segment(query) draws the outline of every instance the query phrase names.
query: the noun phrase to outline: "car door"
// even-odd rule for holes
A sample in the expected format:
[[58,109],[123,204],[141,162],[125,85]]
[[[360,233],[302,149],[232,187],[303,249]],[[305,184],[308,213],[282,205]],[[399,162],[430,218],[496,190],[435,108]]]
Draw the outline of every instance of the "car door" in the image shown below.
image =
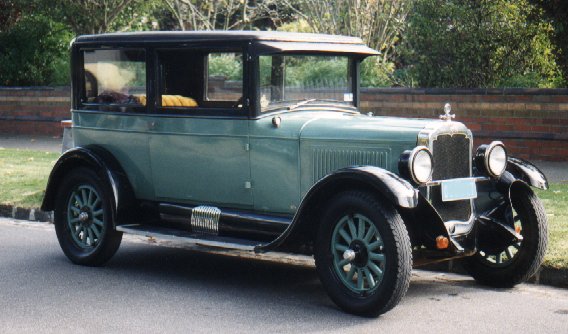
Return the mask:
[[244,93],[243,76],[244,68],[242,51],[220,47],[212,51],[201,48],[165,49],[156,51],[158,70],[156,109],[149,146],[152,174],[157,200],[203,205],[212,205],[222,207],[251,208],[253,202],[250,179],[249,134],[247,111],[242,102]]

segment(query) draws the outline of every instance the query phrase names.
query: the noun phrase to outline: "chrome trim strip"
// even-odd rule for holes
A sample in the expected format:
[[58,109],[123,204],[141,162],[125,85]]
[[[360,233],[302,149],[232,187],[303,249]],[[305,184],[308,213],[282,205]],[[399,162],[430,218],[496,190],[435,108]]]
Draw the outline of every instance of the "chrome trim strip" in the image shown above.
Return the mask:
[[[424,186],[435,186],[442,185],[440,184],[444,181],[452,180],[453,179],[449,179],[445,180],[434,180],[429,182]],[[472,177],[468,178],[464,178],[467,179],[471,179],[475,181],[473,182],[483,182],[492,180],[488,177]]]

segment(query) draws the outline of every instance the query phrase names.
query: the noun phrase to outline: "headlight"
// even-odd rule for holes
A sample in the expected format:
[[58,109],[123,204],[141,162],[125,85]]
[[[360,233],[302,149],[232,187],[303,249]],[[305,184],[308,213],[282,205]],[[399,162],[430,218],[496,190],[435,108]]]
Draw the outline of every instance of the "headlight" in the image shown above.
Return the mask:
[[432,155],[427,147],[423,146],[419,146],[411,150],[404,151],[401,155],[399,162],[399,172],[403,177],[412,179],[416,184],[424,184],[431,180],[433,167]]
[[502,142],[498,141],[494,141],[488,145],[482,145],[477,149],[476,156],[475,160],[477,168],[484,171],[492,177],[496,178],[501,176],[505,171],[507,163],[507,155],[506,150]]

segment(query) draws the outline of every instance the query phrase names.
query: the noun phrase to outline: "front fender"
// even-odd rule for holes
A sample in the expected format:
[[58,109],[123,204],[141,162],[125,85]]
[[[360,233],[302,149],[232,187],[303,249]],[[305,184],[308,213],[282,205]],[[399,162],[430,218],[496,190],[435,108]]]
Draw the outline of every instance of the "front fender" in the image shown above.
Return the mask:
[[547,190],[548,188],[548,182],[545,175],[534,165],[527,161],[522,159],[513,157],[509,157],[507,161],[507,171],[512,174],[515,178],[523,181],[529,185],[540,189]]
[[264,252],[278,248],[286,244],[301,244],[309,241],[313,238],[319,222],[318,215],[326,201],[340,191],[351,189],[364,189],[378,194],[393,204],[403,208],[413,208],[417,206],[419,201],[418,191],[407,181],[395,174],[379,167],[369,166],[354,166],[335,171],[321,179],[313,185],[304,197],[290,225],[279,237],[269,244],[257,247],[255,251]]
[[91,168],[102,178],[107,181],[112,191],[111,197],[114,210],[115,217],[114,221],[121,221],[130,219],[132,214],[136,212],[134,209],[135,203],[134,195],[130,184],[126,175],[118,162],[110,152],[98,146],[89,146],[85,147],[76,147],[65,152],[58,160],[54,166],[50,174],[41,208],[44,211],[50,211],[54,210],[58,188],[67,172],[76,167],[86,167]]

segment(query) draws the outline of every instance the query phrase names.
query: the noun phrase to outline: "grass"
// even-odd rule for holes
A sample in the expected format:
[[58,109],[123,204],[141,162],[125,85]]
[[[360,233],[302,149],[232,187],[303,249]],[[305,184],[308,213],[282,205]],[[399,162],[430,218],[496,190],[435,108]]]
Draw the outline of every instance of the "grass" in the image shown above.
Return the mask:
[[568,184],[563,183],[559,184],[550,184],[550,189],[546,191],[537,190],[537,194],[543,202],[549,222],[549,244],[548,251],[545,258],[545,265],[555,268],[568,268]]
[[[40,207],[48,177],[52,167],[59,156],[58,153],[13,149],[0,149],[0,204],[9,204],[21,207]],[[568,184],[551,184],[550,189],[546,191],[537,190],[537,194],[543,201],[549,221],[549,246],[545,261],[546,266],[568,269]]]
[[59,153],[14,149],[8,149],[0,148],[0,204],[9,204],[21,207],[40,207],[49,174],[55,162],[59,156]]

